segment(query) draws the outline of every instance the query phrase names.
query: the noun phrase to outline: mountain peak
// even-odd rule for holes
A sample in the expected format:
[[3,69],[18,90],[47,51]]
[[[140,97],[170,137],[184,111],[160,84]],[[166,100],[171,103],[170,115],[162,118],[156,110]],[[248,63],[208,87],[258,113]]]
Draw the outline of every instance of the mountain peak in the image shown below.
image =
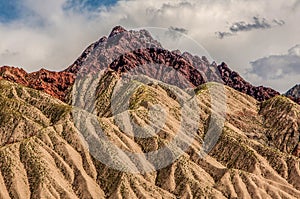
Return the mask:
[[123,32],[126,32],[127,30],[121,26],[119,25],[120,26],[115,26],[112,30],[109,36],[110,37],[114,36]]

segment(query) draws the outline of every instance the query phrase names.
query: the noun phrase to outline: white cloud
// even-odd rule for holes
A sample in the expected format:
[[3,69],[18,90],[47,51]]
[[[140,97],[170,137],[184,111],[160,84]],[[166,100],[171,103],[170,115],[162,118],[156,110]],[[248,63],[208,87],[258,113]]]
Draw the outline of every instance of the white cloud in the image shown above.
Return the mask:
[[[54,70],[60,70],[71,64],[84,49],[88,45],[103,35],[107,35],[115,25],[122,25],[128,29],[142,27],[178,27],[188,30],[188,35],[204,46],[217,62],[225,61],[234,69],[245,75],[245,71],[251,67],[249,61],[272,54],[282,53],[291,46],[300,42],[300,28],[297,23],[300,13],[295,11],[294,5],[297,1],[276,0],[272,1],[248,0],[158,0],[149,1],[135,0],[121,1],[110,7],[101,7],[95,11],[81,10],[81,12],[62,9],[67,0],[24,0],[23,5],[35,13],[10,24],[0,24],[0,65],[9,65],[22,66],[29,71],[37,70],[42,67]],[[222,40],[216,38],[215,32],[228,29],[235,21],[250,21],[255,16],[272,20],[284,20],[286,24],[272,29],[242,32],[235,36],[226,38]],[[275,88],[279,88],[277,84],[271,83]],[[254,83],[270,84],[263,81]],[[7,50],[15,54],[5,53]]]
[[229,32],[221,31],[216,32],[217,37],[220,39],[222,39],[229,36],[233,36],[237,34],[234,33],[243,32],[264,29],[269,29],[273,28],[277,26],[281,26],[285,24],[286,23],[282,20],[273,19],[272,22],[270,22],[264,18],[262,18],[254,16],[253,18],[253,22],[238,21],[238,22],[233,23],[229,28]]
[[266,57],[261,58],[250,63],[252,66],[247,75],[254,81],[260,81],[277,82],[281,82],[278,86],[281,92],[288,90],[286,89],[298,83],[300,76],[300,45],[297,45],[292,48],[288,50],[288,53],[280,55],[273,55]]

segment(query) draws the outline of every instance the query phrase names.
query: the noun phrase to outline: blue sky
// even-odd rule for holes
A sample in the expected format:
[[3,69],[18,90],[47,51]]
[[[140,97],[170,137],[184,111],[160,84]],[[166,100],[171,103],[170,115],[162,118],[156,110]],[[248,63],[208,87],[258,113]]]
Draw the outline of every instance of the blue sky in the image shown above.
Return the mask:
[[[32,11],[31,11],[24,6],[23,5],[24,0],[0,0],[0,22],[3,23],[9,23],[15,20],[17,20],[28,15],[33,14]],[[118,0],[67,0],[64,7],[66,9],[70,9],[74,8],[75,9],[85,9],[90,11],[94,11],[95,10],[101,6],[110,6],[114,5],[117,1]]]
[[9,22],[9,21],[17,19],[19,17],[20,17],[19,13],[21,9],[19,1],[21,0],[1,0],[0,3],[0,21],[3,22]]
[[84,8],[92,11],[100,7],[101,6],[110,6],[114,5],[117,1],[118,0],[68,0],[66,4],[66,8],[70,8],[75,7]]

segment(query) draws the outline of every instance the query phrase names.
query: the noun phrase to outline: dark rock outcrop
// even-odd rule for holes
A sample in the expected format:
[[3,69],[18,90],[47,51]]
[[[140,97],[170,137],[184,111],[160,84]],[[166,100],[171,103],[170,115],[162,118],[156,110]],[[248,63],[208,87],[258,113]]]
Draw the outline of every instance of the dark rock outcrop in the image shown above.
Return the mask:
[[286,92],[285,96],[289,97],[291,99],[297,103],[300,104],[300,85],[298,85],[300,84],[296,85],[288,91]]
[[270,88],[265,87],[261,86],[256,87],[252,85],[248,82],[243,79],[237,72],[233,71],[224,63],[222,63],[222,64],[218,66],[218,69],[224,82],[224,84],[229,86],[241,92],[249,95],[253,97],[259,101],[264,101],[269,99],[275,96],[280,95],[280,93]]

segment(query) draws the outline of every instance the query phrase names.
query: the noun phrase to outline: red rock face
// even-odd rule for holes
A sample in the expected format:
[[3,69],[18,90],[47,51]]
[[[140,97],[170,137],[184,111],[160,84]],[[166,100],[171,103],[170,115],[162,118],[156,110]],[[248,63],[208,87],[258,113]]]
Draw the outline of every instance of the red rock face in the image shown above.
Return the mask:
[[110,64],[109,68],[119,73],[120,74],[125,73],[138,74],[142,74],[161,81],[180,87],[194,87],[202,84],[206,82],[199,70],[194,67],[192,62],[191,62],[181,55],[164,49],[156,48],[148,48],[146,49],[139,49],[138,51],[134,51],[121,56],[121,57]]
[[0,79],[3,79],[14,82],[19,83],[19,84],[27,86],[28,84],[28,80],[27,82],[26,76],[28,75],[26,71],[20,68],[11,67],[7,66],[2,66],[4,67],[0,67]]
[[32,73],[28,73],[24,70],[19,68],[4,66],[0,68],[0,79],[4,79],[10,81],[20,84],[24,86],[43,91],[59,99],[64,101],[69,89],[74,83],[74,74],[66,72],[54,72],[43,69]]

